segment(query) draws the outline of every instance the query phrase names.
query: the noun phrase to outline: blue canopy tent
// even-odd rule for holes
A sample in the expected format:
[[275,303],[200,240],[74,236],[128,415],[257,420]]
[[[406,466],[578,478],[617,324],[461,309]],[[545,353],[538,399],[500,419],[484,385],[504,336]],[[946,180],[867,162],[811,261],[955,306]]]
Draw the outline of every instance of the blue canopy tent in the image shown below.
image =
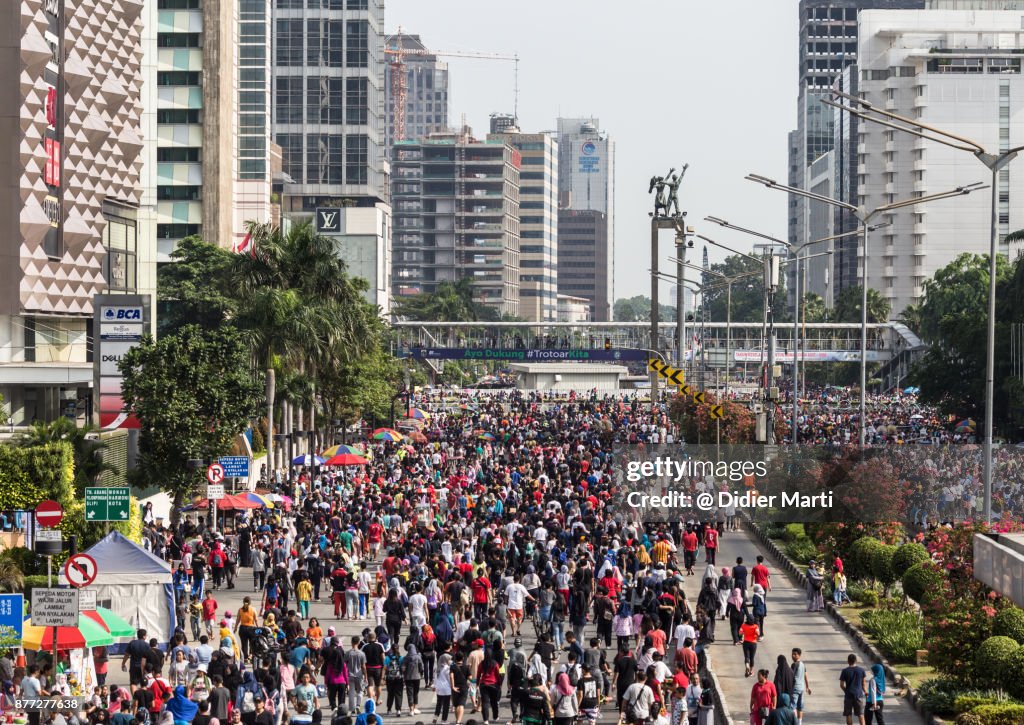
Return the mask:
[[[155,637],[163,644],[169,642],[176,626],[176,616],[171,568],[168,564],[115,530],[84,552],[96,561],[98,573],[95,582],[88,587],[96,591],[98,606],[109,608],[137,628],[146,629],[149,637]],[[62,572],[59,581],[62,586],[67,584]]]

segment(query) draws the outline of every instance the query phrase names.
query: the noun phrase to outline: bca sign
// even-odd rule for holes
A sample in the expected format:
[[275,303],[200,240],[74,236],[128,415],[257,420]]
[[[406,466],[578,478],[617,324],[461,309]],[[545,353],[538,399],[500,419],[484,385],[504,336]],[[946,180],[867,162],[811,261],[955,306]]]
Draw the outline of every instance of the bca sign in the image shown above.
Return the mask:
[[342,231],[342,222],[343,214],[341,209],[337,208],[317,208],[316,213],[316,232],[330,234],[331,233],[340,234]]
[[128,321],[143,322],[143,307],[139,307],[103,306],[101,310],[101,322],[123,322]]

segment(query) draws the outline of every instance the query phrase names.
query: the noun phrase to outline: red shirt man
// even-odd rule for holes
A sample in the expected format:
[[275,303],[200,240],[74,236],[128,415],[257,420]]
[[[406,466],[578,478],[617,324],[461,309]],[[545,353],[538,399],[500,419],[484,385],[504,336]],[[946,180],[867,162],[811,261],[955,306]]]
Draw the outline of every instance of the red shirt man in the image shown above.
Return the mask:
[[479,570],[478,575],[473,581],[471,586],[472,590],[474,603],[479,604],[487,604],[489,600],[488,595],[491,585],[487,577],[483,575],[483,570]]
[[716,529],[712,527],[708,527],[704,533],[704,537],[705,547],[709,549],[717,549],[718,539],[718,533]]
[[682,540],[684,550],[688,552],[696,552],[698,545],[698,537],[692,530],[687,532],[683,535]]
[[763,564],[764,557],[759,555],[757,558],[757,563],[751,570],[751,577],[754,584],[759,584],[766,592],[770,591],[770,574],[768,568]]

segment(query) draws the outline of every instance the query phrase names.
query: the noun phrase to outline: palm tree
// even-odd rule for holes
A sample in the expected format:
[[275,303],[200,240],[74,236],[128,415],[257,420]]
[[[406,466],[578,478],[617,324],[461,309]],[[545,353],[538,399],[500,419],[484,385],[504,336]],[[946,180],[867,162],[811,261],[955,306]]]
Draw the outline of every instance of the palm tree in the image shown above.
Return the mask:
[[[836,298],[831,321],[849,323],[857,323],[861,321],[861,306],[863,294],[860,286],[846,287]],[[869,323],[880,323],[888,321],[891,311],[891,303],[873,288],[868,288],[867,293],[867,315]]]
[[903,324],[915,334],[920,336],[923,322],[923,311],[922,304],[909,304],[898,316],[898,321]]
[[[262,369],[276,369],[280,373],[299,371],[313,381],[312,391],[303,402],[309,406],[310,420],[314,420],[314,409],[316,372],[326,360],[352,360],[372,349],[379,339],[378,328],[374,323],[379,312],[362,298],[367,285],[364,280],[350,277],[333,241],[316,233],[309,223],[293,227],[286,233],[269,224],[250,223],[249,229],[254,247],[253,255],[237,255],[232,264],[231,277],[242,299],[236,323],[253,344],[255,362]],[[268,399],[268,419],[272,419],[275,400]]]

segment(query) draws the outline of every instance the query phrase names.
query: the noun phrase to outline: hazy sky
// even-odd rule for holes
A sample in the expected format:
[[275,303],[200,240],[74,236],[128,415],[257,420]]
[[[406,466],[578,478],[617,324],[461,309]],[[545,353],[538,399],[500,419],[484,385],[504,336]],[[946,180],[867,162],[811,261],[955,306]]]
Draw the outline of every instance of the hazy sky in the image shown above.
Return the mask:
[[[755,241],[701,221],[707,214],[786,238],[786,196],[742,179],[751,171],[783,180],[787,177],[787,134],[796,124],[798,0],[513,0],[386,0],[385,31],[419,34],[429,49],[519,54],[519,120],[524,133],[555,129],[556,117],[595,116],[616,142],[616,298],[650,293],[649,214],[654,199],[646,193],[650,177],[689,162],[689,167],[679,198],[697,232],[743,250]],[[446,58],[451,75],[450,122],[458,126],[463,115],[478,137],[486,136],[490,112],[513,110],[514,64],[502,61]],[[671,253],[672,236],[666,230],[662,240],[662,269]],[[661,298],[668,301],[668,283],[661,283]],[[700,240],[692,255],[700,263]],[[711,261],[722,257],[712,246]]]

